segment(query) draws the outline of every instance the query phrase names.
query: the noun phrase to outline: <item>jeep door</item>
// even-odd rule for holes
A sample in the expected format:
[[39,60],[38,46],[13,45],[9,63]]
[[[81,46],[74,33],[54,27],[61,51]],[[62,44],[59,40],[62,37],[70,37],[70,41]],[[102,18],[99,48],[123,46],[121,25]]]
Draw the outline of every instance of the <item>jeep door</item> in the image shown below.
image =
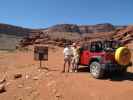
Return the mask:
[[83,47],[83,49],[80,55],[80,64],[83,65],[88,65],[90,60],[90,51],[88,49],[88,45],[87,47]]

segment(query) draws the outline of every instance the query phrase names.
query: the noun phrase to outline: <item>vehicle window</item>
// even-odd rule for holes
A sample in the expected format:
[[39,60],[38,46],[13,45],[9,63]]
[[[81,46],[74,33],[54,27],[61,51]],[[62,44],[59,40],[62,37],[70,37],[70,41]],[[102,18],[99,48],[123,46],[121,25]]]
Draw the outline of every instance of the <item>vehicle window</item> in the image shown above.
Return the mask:
[[119,43],[118,43],[114,41],[108,41],[104,42],[103,46],[104,44],[104,49],[111,48],[112,49],[116,49],[120,46]]
[[92,43],[90,50],[92,52],[99,52],[103,50],[102,44],[100,43]]

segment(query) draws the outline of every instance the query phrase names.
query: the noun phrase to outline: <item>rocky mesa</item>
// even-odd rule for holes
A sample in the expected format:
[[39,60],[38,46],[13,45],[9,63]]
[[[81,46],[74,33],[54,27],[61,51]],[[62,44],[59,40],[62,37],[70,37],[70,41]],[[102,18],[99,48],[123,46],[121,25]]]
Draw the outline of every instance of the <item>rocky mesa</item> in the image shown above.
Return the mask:
[[103,39],[107,38],[117,40],[119,40],[125,43],[125,44],[133,40],[133,26],[116,26],[109,23],[102,23],[104,24],[89,25],[85,25],[67,24],[59,24],[46,28],[36,29],[32,29],[20,27],[12,25],[4,24],[0,24],[0,49],[7,48],[15,48],[18,44],[22,47],[34,44],[52,44],[60,46],[64,46],[64,43],[67,41],[71,41],[71,42],[76,40],[78,41],[82,41],[86,40],[88,41],[92,39],[96,39],[99,38]]

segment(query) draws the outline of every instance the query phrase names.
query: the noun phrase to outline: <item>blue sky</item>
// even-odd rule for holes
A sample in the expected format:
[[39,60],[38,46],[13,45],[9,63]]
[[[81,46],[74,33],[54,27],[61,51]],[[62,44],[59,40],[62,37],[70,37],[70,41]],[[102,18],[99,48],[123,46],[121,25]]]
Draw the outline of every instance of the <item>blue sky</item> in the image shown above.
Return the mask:
[[16,25],[31,28],[43,28],[51,26],[51,25],[68,23],[75,24],[90,24],[107,23],[111,23],[115,25],[122,25],[133,24],[133,0],[0,0],[0,23],[4,23]]

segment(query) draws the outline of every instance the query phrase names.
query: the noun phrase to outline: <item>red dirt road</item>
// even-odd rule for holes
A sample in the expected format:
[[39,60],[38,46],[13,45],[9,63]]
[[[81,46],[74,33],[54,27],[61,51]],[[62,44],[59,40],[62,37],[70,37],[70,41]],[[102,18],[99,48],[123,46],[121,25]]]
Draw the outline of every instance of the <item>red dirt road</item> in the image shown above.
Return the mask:
[[[76,73],[61,73],[63,62],[62,48],[57,48],[55,49],[50,49],[49,56],[49,61],[45,63],[42,65],[48,67],[48,71],[44,69],[39,70],[39,62],[34,61],[33,58],[33,53],[32,51],[26,52],[22,52],[4,53],[0,53],[0,78],[4,76],[6,77],[6,92],[0,94],[0,100],[90,100],[132,100],[133,98],[133,69],[132,67],[128,69],[128,71],[127,75],[123,76],[110,76],[110,78],[108,78],[100,80],[92,78],[86,67],[80,66],[80,72]],[[13,77],[15,73],[20,73],[23,75],[22,78],[18,79],[15,80]]]

